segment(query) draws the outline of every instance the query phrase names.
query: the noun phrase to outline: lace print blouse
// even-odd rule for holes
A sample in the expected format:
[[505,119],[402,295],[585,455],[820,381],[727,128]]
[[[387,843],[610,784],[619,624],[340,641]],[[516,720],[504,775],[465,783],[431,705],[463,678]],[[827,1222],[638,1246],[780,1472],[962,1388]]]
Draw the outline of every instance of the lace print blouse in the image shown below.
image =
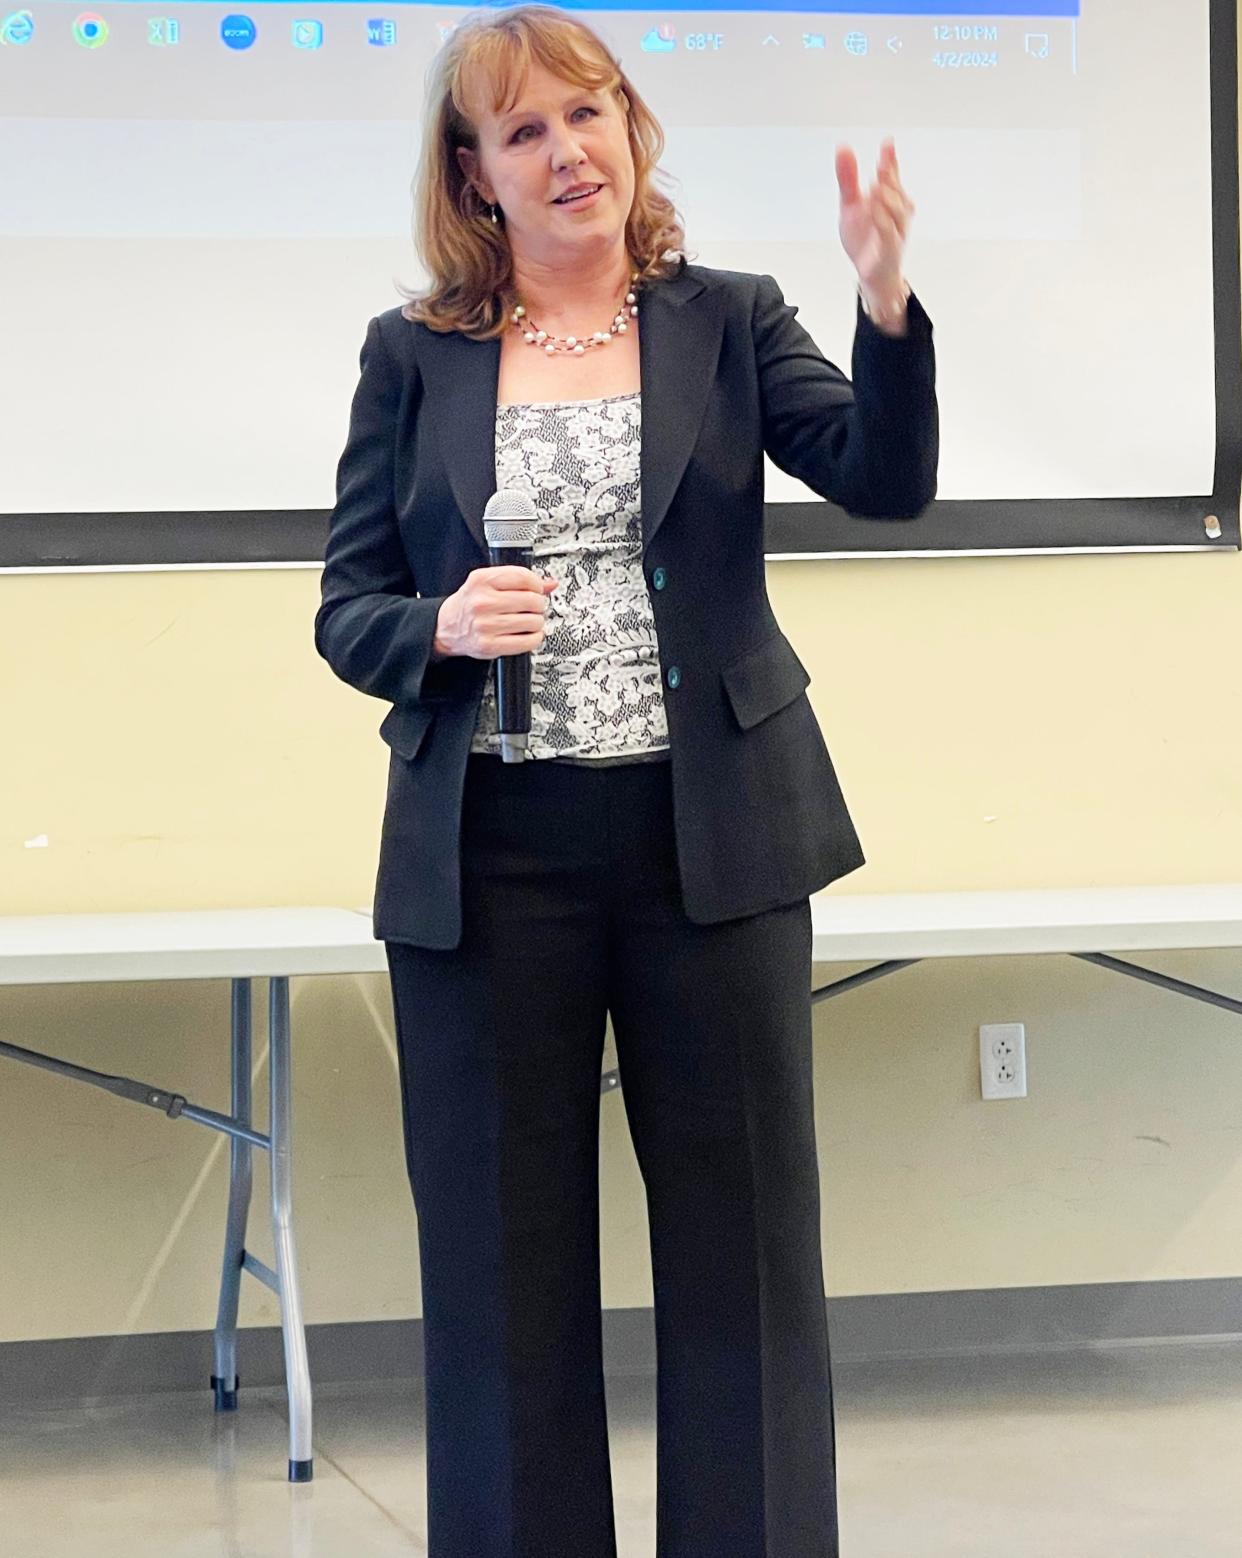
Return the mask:
[[[591,400],[497,405],[495,444],[497,488],[526,490],[539,510],[540,522],[533,549],[533,572],[561,581],[548,600],[546,636],[532,658],[532,714],[529,750],[531,758],[593,764],[667,759],[668,736],[654,622],[643,572],[640,496],[641,393],[636,392]],[[487,677],[471,752],[499,754],[494,664]]]

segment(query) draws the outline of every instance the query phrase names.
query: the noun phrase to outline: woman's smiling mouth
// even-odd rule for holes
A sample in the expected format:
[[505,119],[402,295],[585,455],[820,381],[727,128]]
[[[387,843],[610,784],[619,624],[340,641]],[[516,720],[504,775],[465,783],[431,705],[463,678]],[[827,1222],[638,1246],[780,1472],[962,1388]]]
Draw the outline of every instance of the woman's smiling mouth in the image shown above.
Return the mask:
[[555,204],[571,206],[579,206],[592,204],[604,186],[600,184],[585,184],[575,186],[553,202]]

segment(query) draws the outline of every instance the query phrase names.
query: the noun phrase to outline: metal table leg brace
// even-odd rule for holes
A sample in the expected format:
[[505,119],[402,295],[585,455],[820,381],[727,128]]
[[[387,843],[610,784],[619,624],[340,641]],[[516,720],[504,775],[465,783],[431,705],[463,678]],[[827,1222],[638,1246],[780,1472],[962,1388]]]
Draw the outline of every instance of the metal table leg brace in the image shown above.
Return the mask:
[[[242,1271],[246,1270],[274,1291],[280,1301],[289,1415],[289,1481],[306,1482],[313,1479],[311,1388],[292,1225],[291,1072],[288,978],[274,975],[269,981],[270,1135],[256,1131],[251,1125],[251,979],[232,980],[231,1049],[231,1116],[189,1104],[184,1097],[126,1078],[111,1076],[1,1042],[0,1055],[105,1089],[114,1095],[161,1110],[171,1119],[186,1118],[231,1137],[231,1167],[223,1265],[215,1338],[215,1373],[210,1377],[217,1411],[236,1410],[239,1384],[236,1366],[237,1317]],[[269,1150],[272,1229],[277,1268],[275,1272],[244,1249],[252,1182],[251,1148]]]
[[[1127,962],[1107,954],[1089,953],[1067,953],[1080,960],[1231,1012],[1242,1016],[1242,1001]],[[813,1004],[844,993],[860,985],[911,966],[925,960],[916,958],[904,960],[891,960],[814,990],[811,996]]]

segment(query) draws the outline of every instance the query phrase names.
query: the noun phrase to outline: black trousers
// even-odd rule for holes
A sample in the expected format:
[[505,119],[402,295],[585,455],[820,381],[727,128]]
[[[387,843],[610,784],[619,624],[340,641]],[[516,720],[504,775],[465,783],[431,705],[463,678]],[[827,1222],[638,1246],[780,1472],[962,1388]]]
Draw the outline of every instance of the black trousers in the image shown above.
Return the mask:
[[386,942],[397,1024],[407,1161],[417,1215],[424,1311],[429,1558],[616,1558],[602,1360],[598,1188],[599,1083],[607,1013],[612,1015],[623,1101],[648,1203],[657,1348],[657,1558],[837,1558],[834,1433],[812,1090],[809,904],[803,902],[728,923],[700,927],[685,917],[677,877],[669,764],[645,762],[597,769],[472,755],[468,761],[462,835],[464,937],[451,952]]

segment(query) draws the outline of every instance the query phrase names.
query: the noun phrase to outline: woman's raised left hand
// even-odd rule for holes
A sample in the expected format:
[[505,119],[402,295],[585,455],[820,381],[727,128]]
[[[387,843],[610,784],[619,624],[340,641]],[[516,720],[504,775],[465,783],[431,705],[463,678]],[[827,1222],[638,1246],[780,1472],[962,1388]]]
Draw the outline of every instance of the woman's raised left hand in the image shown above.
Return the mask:
[[864,293],[881,296],[902,284],[903,260],[909,224],[915,208],[902,187],[894,142],[891,138],[882,142],[876,180],[865,194],[860,187],[857,157],[849,146],[840,146],[836,154],[836,169],[841,196],[840,232],[843,245],[855,267]]

